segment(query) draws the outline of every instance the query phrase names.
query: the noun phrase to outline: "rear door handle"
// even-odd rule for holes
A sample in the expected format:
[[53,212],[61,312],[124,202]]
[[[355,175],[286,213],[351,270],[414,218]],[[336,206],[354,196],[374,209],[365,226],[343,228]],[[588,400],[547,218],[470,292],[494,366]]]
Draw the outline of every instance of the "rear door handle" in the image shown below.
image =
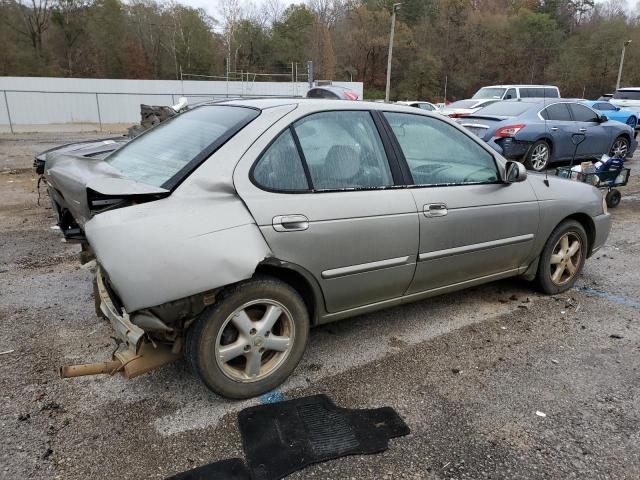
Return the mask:
[[279,232],[283,232],[300,231],[307,230],[309,226],[309,219],[304,215],[297,214],[293,215],[282,215],[273,217],[272,223],[273,229]]
[[551,127],[550,130],[554,132],[559,130],[559,128],[557,127]]
[[580,127],[579,132],[585,132],[588,130],[585,128],[581,128]]
[[449,213],[445,203],[435,203],[431,204],[424,205],[423,210],[423,214],[427,217],[440,217],[445,216]]

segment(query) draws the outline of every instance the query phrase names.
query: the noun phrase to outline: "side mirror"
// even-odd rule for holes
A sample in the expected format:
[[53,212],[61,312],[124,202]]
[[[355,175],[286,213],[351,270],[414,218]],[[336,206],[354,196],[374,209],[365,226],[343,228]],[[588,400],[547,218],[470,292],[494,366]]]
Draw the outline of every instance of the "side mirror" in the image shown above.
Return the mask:
[[509,184],[524,181],[527,177],[527,171],[523,164],[519,162],[515,161],[509,161],[506,163],[505,174],[505,178],[504,182]]
[[605,115],[600,115],[599,118],[599,123],[603,123],[608,121],[609,120],[607,116]]

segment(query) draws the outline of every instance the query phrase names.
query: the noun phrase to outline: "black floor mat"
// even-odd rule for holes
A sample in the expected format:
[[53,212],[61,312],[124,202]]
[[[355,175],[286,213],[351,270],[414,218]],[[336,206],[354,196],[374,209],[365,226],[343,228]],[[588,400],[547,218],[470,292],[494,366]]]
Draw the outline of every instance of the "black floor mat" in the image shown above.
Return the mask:
[[251,480],[251,475],[242,459],[238,458],[233,458],[213,463],[184,472],[168,478],[165,480]]
[[310,464],[329,460],[348,455],[377,453],[388,449],[388,439],[409,434],[409,428],[393,409],[387,407],[369,410],[353,410],[336,407],[326,395],[319,395],[248,408],[239,413],[239,424],[242,437],[246,460],[254,480],[274,480],[279,479]]

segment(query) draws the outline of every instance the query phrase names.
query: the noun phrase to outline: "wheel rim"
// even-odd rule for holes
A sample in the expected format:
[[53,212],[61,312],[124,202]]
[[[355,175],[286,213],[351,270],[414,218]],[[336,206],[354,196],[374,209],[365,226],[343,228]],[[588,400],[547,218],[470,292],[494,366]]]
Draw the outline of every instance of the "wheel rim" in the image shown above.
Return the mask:
[[557,285],[564,285],[574,278],[579,268],[582,257],[582,242],[580,238],[576,233],[568,232],[560,238],[554,248],[550,259],[551,281]]
[[225,321],[217,336],[214,355],[218,366],[226,376],[235,381],[246,383],[258,381],[268,376],[277,370],[290,354],[294,343],[295,327],[291,313],[283,304],[271,299],[259,299],[244,304],[235,310]]
[[612,148],[612,152],[613,156],[621,158],[625,158],[628,150],[627,140],[620,138],[615,141],[615,142]]
[[534,170],[540,170],[544,168],[548,161],[549,155],[549,151],[548,147],[544,144],[540,144],[535,146],[532,152],[531,157],[531,163]]

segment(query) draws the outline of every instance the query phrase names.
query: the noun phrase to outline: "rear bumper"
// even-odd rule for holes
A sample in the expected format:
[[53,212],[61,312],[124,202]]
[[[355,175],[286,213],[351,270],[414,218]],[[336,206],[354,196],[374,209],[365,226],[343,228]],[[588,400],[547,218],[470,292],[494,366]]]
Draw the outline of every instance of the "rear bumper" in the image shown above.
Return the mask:
[[511,159],[521,159],[526,155],[532,143],[528,142],[517,141],[512,138],[495,138],[495,137],[487,142],[490,146],[500,153],[506,158]]
[[612,220],[611,219],[611,214],[607,213],[592,218],[594,224],[595,230],[594,241],[589,253],[589,256],[593,255],[596,252],[604,245],[610,233]]
[[128,313],[123,308],[118,309],[111,298],[102,269],[96,268],[96,281],[97,291],[100,303],[100,310],[109,321],[114,331],[116,338],[127,344],[127,347],[138,353],[142,340],[145,333],[141,328],[131,323]]

